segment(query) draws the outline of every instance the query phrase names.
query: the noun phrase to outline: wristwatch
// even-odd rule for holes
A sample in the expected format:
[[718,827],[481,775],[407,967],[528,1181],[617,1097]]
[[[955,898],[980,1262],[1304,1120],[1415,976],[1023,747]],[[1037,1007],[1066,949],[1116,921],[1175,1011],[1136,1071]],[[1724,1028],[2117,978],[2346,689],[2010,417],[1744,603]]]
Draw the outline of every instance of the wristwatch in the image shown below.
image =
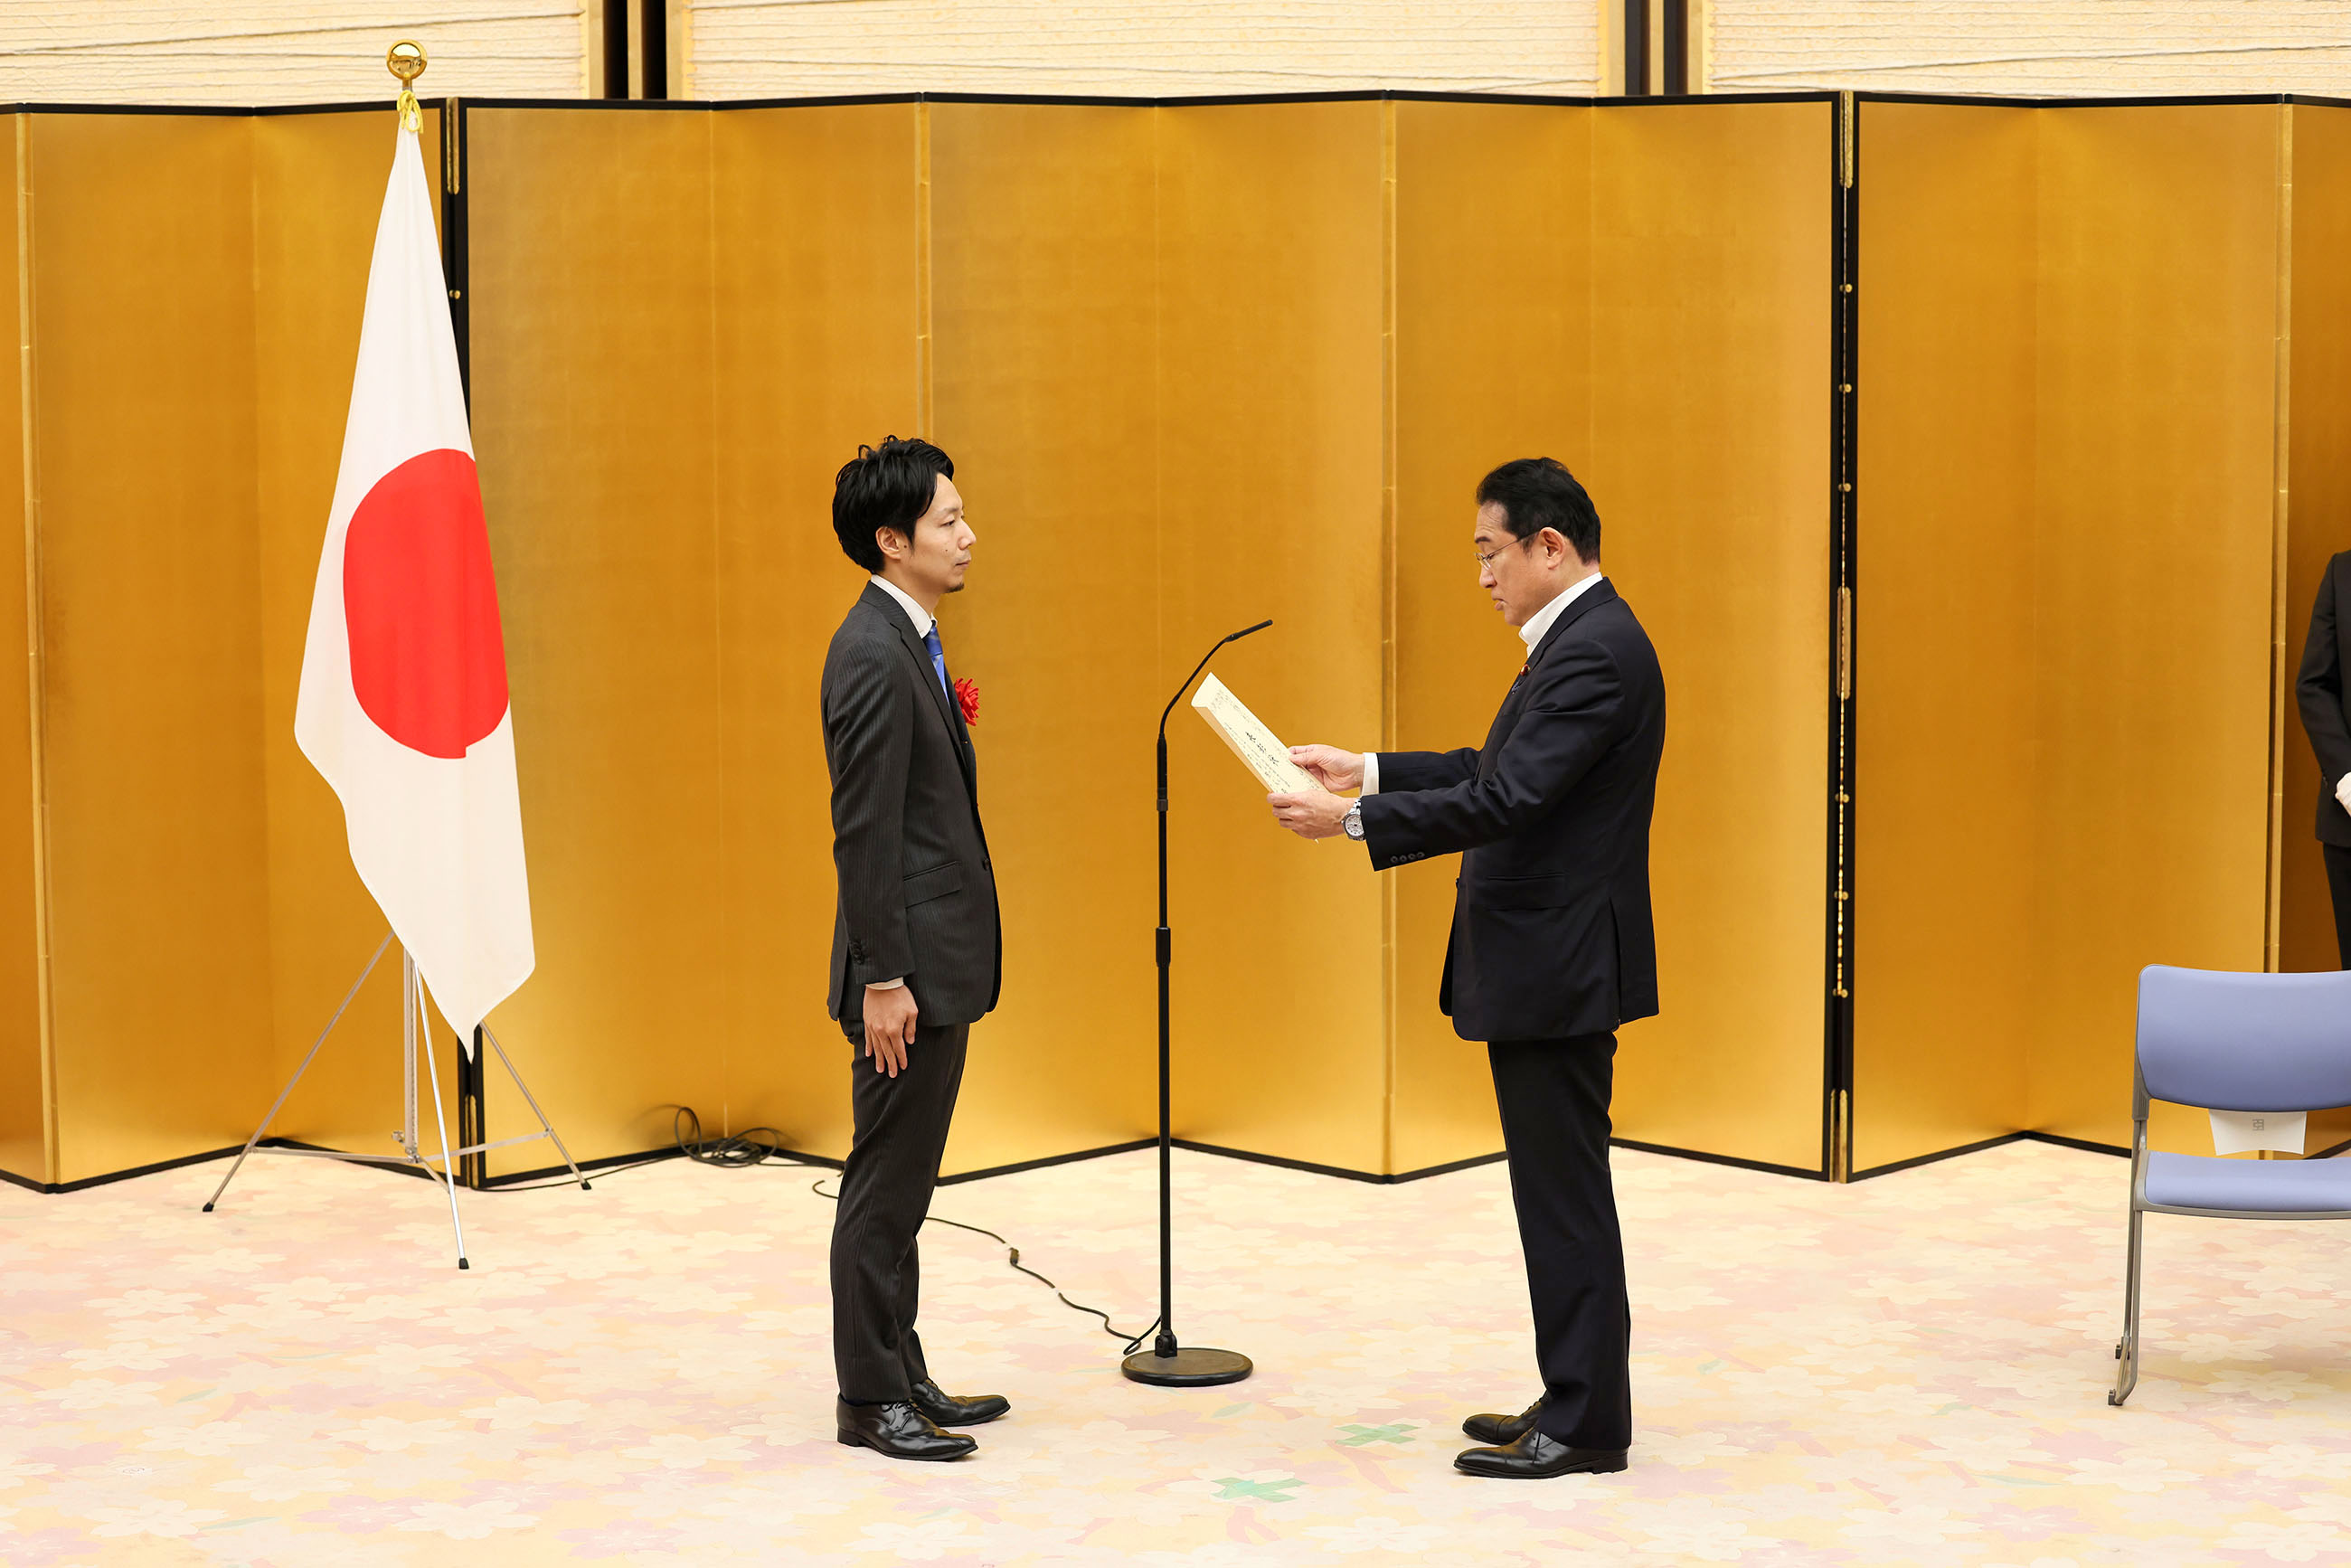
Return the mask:
[[1351,841],[1362,841],[1365,836],[1361,816],[1361,807],[1360,800],[1351,804],[1343,818],[1343,828],[1345,834]]

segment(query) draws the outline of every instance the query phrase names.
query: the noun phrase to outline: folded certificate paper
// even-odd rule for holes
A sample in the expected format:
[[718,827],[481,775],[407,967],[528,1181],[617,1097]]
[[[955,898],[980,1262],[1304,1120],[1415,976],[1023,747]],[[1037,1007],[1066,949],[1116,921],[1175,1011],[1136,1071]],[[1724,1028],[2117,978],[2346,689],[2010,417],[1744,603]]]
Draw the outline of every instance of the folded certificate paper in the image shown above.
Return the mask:
[[1219,736],[1270,793],[1290,793],[1316,788],[1312,778],[1289,759],[1287,747],[1212,674],[1200,684],[1191,705]]

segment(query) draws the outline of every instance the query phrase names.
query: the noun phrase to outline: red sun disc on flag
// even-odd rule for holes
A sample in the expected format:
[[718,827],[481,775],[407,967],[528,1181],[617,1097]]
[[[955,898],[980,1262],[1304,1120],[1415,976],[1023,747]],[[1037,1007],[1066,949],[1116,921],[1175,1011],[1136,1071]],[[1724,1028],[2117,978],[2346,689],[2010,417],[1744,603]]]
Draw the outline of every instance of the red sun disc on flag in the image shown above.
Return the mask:
[[463,452],[443,448],[412,457],[379,480],[352,515],[344,542],[342,586],[352,688],[362,709],[390,737],[420,753],[453,760],[495,730],[508,708],[508,689],[495,585],[475,462]]

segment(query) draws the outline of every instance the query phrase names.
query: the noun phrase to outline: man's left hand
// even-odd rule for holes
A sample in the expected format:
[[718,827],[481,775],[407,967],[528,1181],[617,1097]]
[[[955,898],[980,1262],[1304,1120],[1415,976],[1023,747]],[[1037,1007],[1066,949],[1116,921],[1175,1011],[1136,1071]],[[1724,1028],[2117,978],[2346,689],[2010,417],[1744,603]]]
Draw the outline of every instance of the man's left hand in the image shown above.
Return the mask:
[[1294,793],[1271,795],[1267,798],[1280,824],[1307,840],[1318,840],[1338,836],[1343,831],[1343,819],[1353,801],[1322,789],[1311,789]]

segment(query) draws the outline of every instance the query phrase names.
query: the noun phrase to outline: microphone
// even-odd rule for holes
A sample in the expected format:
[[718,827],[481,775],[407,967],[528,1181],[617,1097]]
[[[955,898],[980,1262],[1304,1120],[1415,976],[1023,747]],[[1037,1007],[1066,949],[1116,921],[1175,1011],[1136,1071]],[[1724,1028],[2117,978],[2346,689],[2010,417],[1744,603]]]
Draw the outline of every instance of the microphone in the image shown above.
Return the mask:
[[[1270,628],[1274,622],[1269,618],[1250,626],[1230,633],[1213,645],[1207,653],[1181,685],[1164,710],[1159,725],[1160,744],[1164,753],[1165,723],[1172,711],[1217,652],[1225,646],[1240,639]],[[1165,810],[1165,786],[1163,781],[1161,791],[1161,810]]]
[[1238,1381],[1250,1375],[1254,1364],[1241,1353],[1180,1344],[1173,1325],[1171,1051],[1170,973],[1172,952],[1168,887],[1168,759],[1165,727],[1169,715],[1218,649],[1271,626],[1269,619],[1230,633],[1213,645],[1178,688],[1160,717],[1156,748],[1158,846],[1158,924],[1155,933],[1158,988],[1158,1041],[1160,1314],[1147,1333],[1155,1333],[1153,1348],[1126,1356],[1121,1369],[1131,1381],[1163,1386],[1208,1386]]

